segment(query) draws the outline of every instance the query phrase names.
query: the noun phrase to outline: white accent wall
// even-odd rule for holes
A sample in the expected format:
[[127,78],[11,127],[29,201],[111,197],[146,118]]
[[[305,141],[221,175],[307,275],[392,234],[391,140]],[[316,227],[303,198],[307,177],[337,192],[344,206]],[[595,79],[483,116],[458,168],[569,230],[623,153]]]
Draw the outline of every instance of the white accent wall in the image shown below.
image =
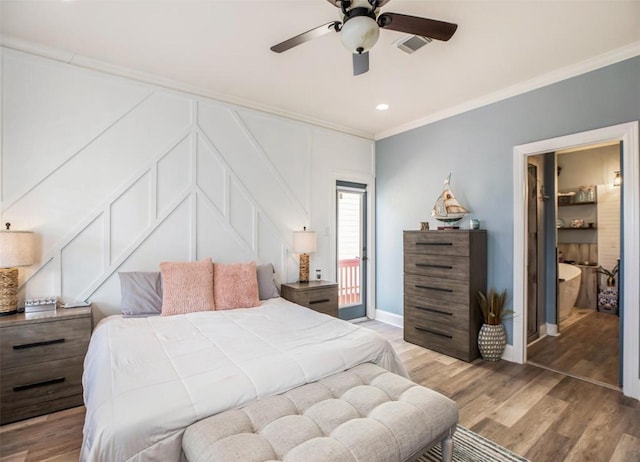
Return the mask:
[[374,178],[374,142],[335,131],[177,91],[170,90],[2,48],[2,82],[1,223],[12,222],[12,229],[35,231],[37,264],[20,270],[20,299],[56,295],[65,302],[90,299],[97,317],[119,313],[119,271],[157,271],[160,261],[189,261],[211,256],[216,262],[256,261],[260,263],[273,262],[282,281],[297,280],[297,259],[290,253],[291,233],[305,225],[318,232],[318,253],[311,255],[311,270],[321,269],[325,279],[335,279],[335,178]]

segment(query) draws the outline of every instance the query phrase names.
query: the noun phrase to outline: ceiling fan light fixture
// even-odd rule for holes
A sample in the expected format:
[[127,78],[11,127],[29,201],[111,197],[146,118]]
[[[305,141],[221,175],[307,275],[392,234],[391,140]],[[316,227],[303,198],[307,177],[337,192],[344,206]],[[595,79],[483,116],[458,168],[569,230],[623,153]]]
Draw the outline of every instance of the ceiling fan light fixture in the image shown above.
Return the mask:
[[379,29],[378,25],[374,19],[368,16],[357,16],[349,19],[343,24],[340,34],[343,45],[352,53],[364,53],[371,49],[375,44],[379,37]]

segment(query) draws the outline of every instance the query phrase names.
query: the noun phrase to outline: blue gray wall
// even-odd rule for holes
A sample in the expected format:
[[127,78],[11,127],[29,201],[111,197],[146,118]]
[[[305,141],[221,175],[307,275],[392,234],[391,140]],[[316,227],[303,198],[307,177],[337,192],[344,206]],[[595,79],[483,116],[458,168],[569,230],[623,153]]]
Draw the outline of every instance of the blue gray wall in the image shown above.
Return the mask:
[[[432,228],[437,224],[430,216],[432,206],[441,191],[443,180],[452,171],[452,189],[457,198],[488,231],[488,286],[512,292],[513,252],[513,146],[632,121],[640,120],[640,56],[409,131],[376,142],[376,251],[377,309],[397,314],[403,313],[402,230],[419,228],[419,221],[431,221]],[[510,345],[512,327],[509,320],[506,325]],[[467,219],[461,222],[461,226],[468,227]]]

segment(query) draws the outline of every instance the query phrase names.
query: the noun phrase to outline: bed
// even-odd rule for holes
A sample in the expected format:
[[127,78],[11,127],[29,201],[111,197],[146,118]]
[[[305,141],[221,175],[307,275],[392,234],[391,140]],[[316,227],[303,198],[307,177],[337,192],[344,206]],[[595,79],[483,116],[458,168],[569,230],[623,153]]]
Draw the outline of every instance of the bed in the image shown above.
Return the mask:
[[406,370],[389,343],[375,332],[313,311],[279,298],[272,298],[255,308],[199,312],[173,316],[159,316],[135,319],[111,316],[102,320],[94,331],[86,358],[83,380],[86,414],[81,455],[82,461],[128,461],[149,460],[178,461],[182,459],[181,440],[185,428],[195,422],[218,413],[244,405],[258,398],[277,394],[366,362],[371,362],[399,375],[407,376]]

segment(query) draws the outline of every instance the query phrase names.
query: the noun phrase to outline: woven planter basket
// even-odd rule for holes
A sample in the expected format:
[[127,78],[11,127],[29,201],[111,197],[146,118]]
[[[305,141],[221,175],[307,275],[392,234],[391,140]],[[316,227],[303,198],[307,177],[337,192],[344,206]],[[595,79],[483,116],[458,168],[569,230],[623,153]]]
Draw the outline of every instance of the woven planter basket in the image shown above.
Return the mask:
[[478,346],[482,358],[488,361],[497,361],[501,358],[506,346],[506,333],[502,324],[496,325],[483,324],[478,335]]

